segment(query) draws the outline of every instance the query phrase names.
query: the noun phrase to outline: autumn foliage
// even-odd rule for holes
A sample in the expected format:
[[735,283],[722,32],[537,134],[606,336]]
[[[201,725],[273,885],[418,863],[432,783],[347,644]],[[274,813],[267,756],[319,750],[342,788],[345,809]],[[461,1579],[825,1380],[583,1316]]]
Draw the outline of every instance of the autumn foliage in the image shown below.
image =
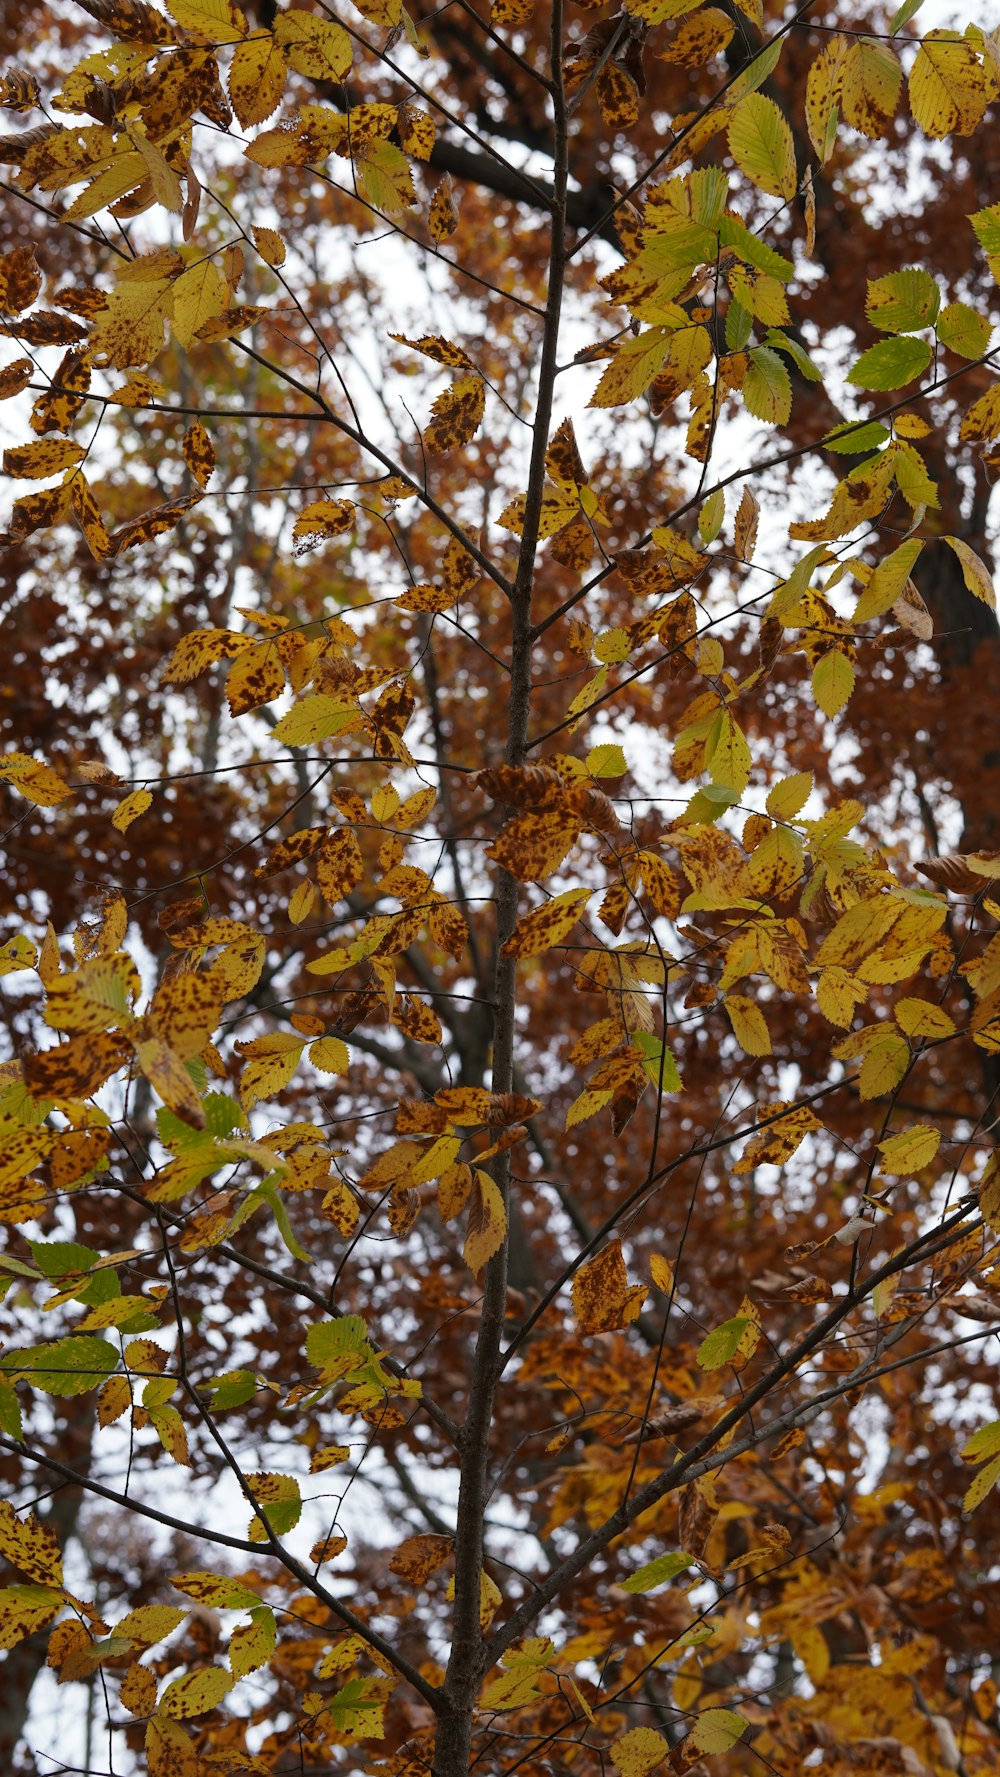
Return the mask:
[[892,11],[759,0],[464,0],[267,1],[16,0],[3,16],[0,367],[5,476],[0,797],[5,849],[0,1086],[0,1642],[3,1769],[147,1770],[151,1777],[286,1772],[432,1777],[748,1772],[984,1777],[1000,1765],[996,1686],[1000,1281],[1000,663],[988,516],[999,461],[1000,31],[922,24],[918,0]]

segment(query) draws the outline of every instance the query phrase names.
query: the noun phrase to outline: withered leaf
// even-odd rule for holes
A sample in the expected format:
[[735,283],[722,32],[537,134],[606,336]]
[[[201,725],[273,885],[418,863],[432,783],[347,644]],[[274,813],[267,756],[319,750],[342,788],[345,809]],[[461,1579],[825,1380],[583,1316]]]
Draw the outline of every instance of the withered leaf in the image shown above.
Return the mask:
[[620,1240],[614,1240],[595,1257],[580,1266],[572,1283],[572,1300],[577,1319],[584,1332],[593,1333],[619,1329],[629,1324],[640,1313],[646,1293],[645,1285],[629,1285]]

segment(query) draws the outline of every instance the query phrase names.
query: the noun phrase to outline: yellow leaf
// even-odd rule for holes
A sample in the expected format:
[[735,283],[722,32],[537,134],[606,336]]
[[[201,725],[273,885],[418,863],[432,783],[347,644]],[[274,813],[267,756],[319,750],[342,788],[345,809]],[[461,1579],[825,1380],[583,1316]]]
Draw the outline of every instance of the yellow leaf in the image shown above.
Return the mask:
[[352,828],[342,827],[328,834],[320,846],[316,861],[317,882],[324,897],[331,906],[336,906],[364,877],[364,863],[357,838]]
[[436,139],[436,130],[433,119],[428,113],[408,104],[399,105],[397,116],[397,127],[400,144],[405,152],[417,159],[425,161],[429,159]]
[[971,1513],[980,1505],[1000,1479],[1000,1456],[997,1456],[980,1470],[968,1488],[963,1498],[963,1510],[967,1513]]
[[929,137],[939,138],[952,134],[966,137],[975,131],[985,111],[988,95],[984,71],[972,43],[952,31],[938,29],[928,32],[922,39],[909,78],[908,88],[911,109],[917,122]]
[[275,23],[276,41],[284,48],[290,67],[310,78],[337,82],[343,81],[351,68],[353,52],[350,37],[341,25],[295,7],[279,13]]
[[38,806],[55,806],[70,793],[69,787],[57,772],[43,762],[21,752],[12,752],[0,756],[0,781],[7,782],[29,801]]
[[636,339],[625,339],[616,349],[614,357],[602,374],[588,405],[598,407],[623,405],[639,398],[654,380],[666,357],[671,343],[671,335],[665,327],[654,327],[642,333]]
[[222,1012],[223,998],[221,985],[212,972],[189,972],[168,977],[157,989],[149,1008],[147,1019],[150,1028],[184,1060],[200,1054],[215,1033]]
[[199,1095],[190,1074],[179,1057],[161,1038],[154,1036],[134,1042],[138,1067],[168,1108],[197,1127],[204,1124],[204,1113]]
[[829,158],[836,136],[837,111],[841,88],[843,64],[848,47],[845,37],[835,36],[824,45],[810,67],[806,83],[805,114],[809,139],[814,152],[821,165]]
[[859,1081],[859,1095],[864,1100],[881,1096],[894,1090],[905,1074],[910,1061],[910,1051],[904,1039],[900,1036],[889,1033],[868,1050],[863,1059]]
[[644,1777],[668,1756],[671,1748],[665,1738],[652,1728],[640,1727],[629,1731],[610,1748],[610,1758],[621,1777]]
[[277,45],[274,35],[269,31],[256,34],[245,41],[238,43],[231,60],[228,84],[229,97],[237,119],[244,128],[262,123],[270,117],[281,101],[286,79],[285,59]]
[[748,1728],[748,1722],[736,1712],[720,1708],[713,1708],[700,1712],[694,1727],[684,1743],[694,1754],[713,1755],[727,1752],[742,1739]]
[[112,1630],[113,1635],[126,1637],[138,1646],[151,1647],[171,1633],[183,1622],[188,1613],[185,1609],[167,1605],[139,1606],[115,1624]]
[[94,319],[91,343],[95,362],[103,366],[120,369],[148,365],[163,347],[164,323],[170,312],[174,296],[174,287],[165,277],[146,281],[125,282],[108,293],[105,306]]
[[465,1262],[476,1277],[480,1275],[488,1261],[500,1250],[506,1235],[507,1223],[502,1196],[495,1182],[484,1170],[477,1168],[475,1172],[466,1238],[463,1251]]
[[132,792],[119,803],[111,817],[113,826],[123,834],[132,823],[149,809],[153,801],[152,793],[147,789],[141,788]]
[[31,1513],[20,1519],[10,1502],[0,1500],[0,1554],[30,1580],[45,1586],[62,1587],[62,1559],[58,1540],[51,1528],[43,1524]]
[[267,1664],[274,1652],[276,1639],[276,1624],[273,1610],[265,1605],[251,1610],[249,1623],[239,1625],[234,1629],[229,1646],[229,1663],[234,1678],[241,1678]]
[[159,1712],[174,1720],[196,1717],[212,1711],[231,1689],[234,1681],[231,1673],[219,1666],[209,1666],[187,1673],[167,1686],[159,1701]]
[[568,1130],[596,1114],[610,1102],[614,1095],[612,1089],[602,1089],[596,1090],[586,1089],[567,1107],[564,1127]]
[[220,271],[211,258],[205,257],[180,274],[173,284],[173,306],[172,325],[177,340],[185,349],[191,345],[199,329],[226,308],[229,302],[229,287]]
[[992,576],[979,556],[963,539],[949,535],[943,539],[951,548],[957,557],[961,566],[965,585],[972,593],[992,610],[996,610],[996,597]]
[[156,1712],[147,1723],[145,1735],[145,1753],[149,1777],[197,1777],[199,1764],[192,1741],[178,1722]]
[[275,230],[268,227],[254,225],[251,230],[255,245],[262,259],[271,267],[279,267],[284,263],[286,256],[286,246],[281,236]]
[[232,658],[246,646],[246,637],[222,629],[194,630],[182,637],[173,650],[163,674],[164,683],[181,684],[190,682],[222,658]]
[[450,1536],[434,1534],[420,1534],[408,1538],[397,1547],[390,1561],[390,1571],[416,1585],[422,1585],[450,1556],[454,1547],[454,1541]]
[[181,28],[207,43],[220,44],[237,42],[247,36],[248,28],[244,13],[230,0],[168,0],[169,11]]
[[168,211],[179,215],[185,206],[179,177],[158,146],[149,136],[141,119],[136,119],[126,126],[127,137],[143,161],[155,201]]
[[0,1589],[0,1649],[11,1649],[50,1622],[64,1603],[62,1592],[39,1585],[13,1585]]
[[347,1074],[350,1058],[347,1046],[342,1040],[336,1037],[327,1036],[319,1039],[309,1046],[308,1058],[313,1066],[323,1073],[338,1075]]
[[103,561],[112,551],[112,542],[101,515],[91,488],[82,472],[76,472],[70,484],[71,501],[74,514],[95,560]]
[[[144,1718],[152,1715],[155,1708],[157,1685],[155,1676],[149,1667],[137,1662],[129,1667],[122,1680],[119,1692],[119,1701],[131,1714]],[[150,1765],[151,1773],[154,1766]]]
[[868,578],[859,597],[852,619],[856,623],[864,622],[889,610],[900,596],[923,547],[922,541],[916,537],[906,540],[881,561]]
[[37,960],[37,951],[33,942],[25,934],[19,934],[0,946],[0,976],[33,968]]
[[305,1045],[305,1039],[288,1033],[275,1032],[256,1039],[235,1044],[237,1051],[247,1058],[240,1080],[240,1098],[245,1109],[249,1109],[262,1099],[269,1098],[280,1092],[292,1079]]
[[953,1019],[939,1005],[917,998],[904,998],[897,1002],[894,1008],[894,1017],[899,1027],[908,1037],[938,1039],[954,1035],[956,1028]]
[[941,1141],[940,1131],[935,1127],[924,1124],[918,1124],[896,1134],[877,1144],[881,1155],[880,1170],[885,1174],[902,1176],[917,1173],[934,1158]]
[[652,1253],[649,1260],[651,1277],[655,1286],[665,1294],[672,1295],[675,1287],[675,1277],[673,1264],[658,1253]]
[[308,746],[359,725],[358,703],[352,698],[322,694],[302,698],[282,717],[273,730],[274,738],[292,746]]
[[724,1003],[725,1008],[737,1040],[746,1053],[753,1056],[762,1056],[772,1053],[770,1034],[762,1012],[755,1002],[745,996],[729,994]]
[[887,126],[897,107],[902,84],[902,72],[897,58],[889,46],[873,39],[862,39],[851,43],[843,57],[840,87],[840,97],[844,116],[850,125],[871,139],[887,134]]

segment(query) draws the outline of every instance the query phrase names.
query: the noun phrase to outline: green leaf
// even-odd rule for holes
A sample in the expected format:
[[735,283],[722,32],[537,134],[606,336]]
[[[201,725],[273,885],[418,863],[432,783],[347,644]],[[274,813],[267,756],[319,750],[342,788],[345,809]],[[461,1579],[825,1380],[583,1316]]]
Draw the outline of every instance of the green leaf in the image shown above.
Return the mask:
[[771,328],[766,335],[765,343],[791,357],[802,375],[807,381],[819,383],[822,379],[822,374],[803,347],[796,341],[790,338],[783,330]]
[[769,424],[784,425],[789,418],[792,401],[791,383],[788,371],[775,351],[766,345],[751,349],[750,366],[743,384],[743,397],[746,408],[753,416]]
[[359,1315],[347,1315],[335,1320],[316,1323],[307,1330],[306,1349],[309,1360],[330,1381],[344,1377],[370,1356],[372,1351],[365,1322]]
[[41,1272],[49,1279],[58,1279],[73,1273],[86,1273],[101,1256],[99,1251],[77,1242],[38,1242],[29,1240],[28,1244],[35,1262]]
[[1000,253],[1000,202],[969,215],[968,219],[972,225],[980,245],[986,253],[991,255]]
[[865,351],[847,376],[847,382],[863,389],[886,391],[903,387],[924,373],[931,360],[932,353],[929,343],[907,336],[896,336],[880,342]]
[[776,36],[768,46],[757,53],[735,82],[729,93],[730,102],[735,103],[759,89],[770,76],[780,58],[785,40],[783,36]]
[[716,489],[705,500],[701,507],[698,518],[698,529],[702,542],[708,544],[718,536],[725,514],[725,494],[723,489]]
[[249,1200],[263,1199],[270,1207],[283,1242],[290,1254],[302,1263],[309,1264],[313,1263],[312,1256],[301,1245],[293,1232],[286,1207],[272,1180],[272,1176],[261,1180],[249,1195]]
[[703,1370],[712,1371],[723,1367],[731,1361],[738,1351],[743,1337],[751,1323],[748,1316],[736,1316],[726,1321],[709,1333],[698,1348],[695,1359]]
[[631,1046],[639,1050],[644,1056],[644,1069],[652,1084],[665,1092],[682,1091],[682,1083],[673,1054],[654,1033],[637,1030],[631,1037]]
[[30,1347],[6,1351],[0,1358],[0,1368],[26,1380],[34,1387],[55,1396],[74,1396],[98,1387],[117,1367],[118,1354],[108,1341],[95,1336],[78,1335]]
[[889,430],[878,421],[859,424],[848,429],[840,428],[826,436],[823,441],[824,448],[840,454],[851,454],[866,455],[886,443],[890,436]]
[[906,540],[887,556],[873,572],[861,592],[852,620],[856,623],[864,622],[891,609],[902,591],[906,581],[922,550],[924,544],[917,537]]
[[202,1386],[211,1391],[210,1410],[216,1412],[228,1410],[244,1404],[256,1394],[259,1384],[254,1372],[247,1370],[234,1370],[218,1376]]
[[935,279],[921,268],[907,267],[868,282],[866,313],[871,323],[882,331],[898,335],[920,330],[933,325],[940,309],[940,291]]
[[0,1428],[5,1434],[18,1440],[22,1439],[22,1421],[20,1404],[16,1391],[10,1383],[0,1378]]
[[740,169],[763,192],[787,199],[793,197],[796,187],[795,153],[791,129],[775,102],[764,95],[755,93],[736,104],[731,116],[728,131],[729,148]]
[[652,1591],[687,1569],[693,1564],[693,1556],[682,1551],[664,1554],[641,1567],[622,1582],[622,1589],[628,1593],[641,1594]]
[[937,335],[943,346],[966,359],[978,359],[987,352],[992,334],[992,327],[989,321],[965,302],[952,302],[942,309],[937,319]]
[[236,1130],[243,1132],[247,1129],[247,1119],[240,1105],[226,1094],[219,1092],[211,1092],[206,1095],[203,1101],[205,1120],[205,1134],[222,1141]]
[[751,232],[743,221],[734,215],[729,214],[722,217],[719,224],[719,239],[721,245],[730,247],[745,261],[765,273],[785,282],[790,281],[794,275],[794,263],[766,244],[756,235]]
[[735,297],[729,304],[726,315],[726,345],[730,351],[741,351],[749,339],[753,326],[753,316]]
[[854,689],[855,675],[852,663],[838,650],[832,650],[817,662],[812,675],[812,687],[815,701],[822,712],[832,718],[846,705]]
[[903,0],[903,3],[894,14],[889,25],[889,33],[893,36],[907,23],[912,19],[923,4],[923,0]]
[[243,1609],[259,1607],[261,1603],[259,1595],[238,1581],[203,1570],[195,1570],[172,1576],[169,1583],[181,1592],[193,1597],[199,1602],[217,1609]]
[[596,746],[588,753],[586,761],[587,768],[591,775],[598,778],[614,778],[621,777],[629,770],[622,747],[613,743],[603,743]]
[[386,1697],[393,1684],[392,1679],[352,1678],[325,1704],[335,1728],[339,1734],[355,1735],[366,1738],[383,1738],[383,1717]]

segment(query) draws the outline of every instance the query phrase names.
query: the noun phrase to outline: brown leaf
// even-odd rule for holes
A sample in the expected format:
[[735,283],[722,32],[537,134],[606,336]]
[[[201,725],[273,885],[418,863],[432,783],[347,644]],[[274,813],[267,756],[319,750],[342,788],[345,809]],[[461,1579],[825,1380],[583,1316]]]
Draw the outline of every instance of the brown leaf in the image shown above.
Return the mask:
[[254,875],[260,880],[314,855],[331,830],[323,825],[299,830],[287,839],[280,841],[273,847],[266,860],[254,870]]
[[270,702],[281,695],[285,688],[285,675],[277,650],[272,642],[264,641],[243,649],[234,659],[227,678],[226,692],[232,716],[239,716]]
[[420,1585],[448,1559],[454,1549],[454,1541],[450,1536],[428,1534],[409,1537],[397,1548],[390,1561],[390,1571],[416,1585]]
[[485,383],[479,375],[472,374],[459,378],[438,396],[432,407],[432,417],[424,432],[424,439],[427,449],[436,454],[444,454],[470,441],[478,430],[485,412]]
[[364,864],[356,836],[351,828],[345,826],[327,834],[319,849],[316,874],[320,889],[330,905],[335,906],[354,888],[364,875]]
[[34,1097],[61,1099],[84,1099],[95,1093],[130,1056],[129,1044],[117,1033],[96,1032],[78,1035],[55,1047],[27,1057],[24,1063],[25,1083]]
[[459,221],[458,209],[454,200],[453,183],[450,173],[446,173],[434,191],[430,203],[428,217],[428,226],[432,239],[439,243],[446,239],[455,232]]
[[605,125],[612,131],[626,131],[636,123],[639,117],[638,90],[635,79],[613,60],[608,60],[597,77],[596,87],[597,95]]
[[547,474],[555,483],[579,489],[587,485],[587,475],[578,446],[572,421],[566,418],[552,435],[546,454],[545,463]]
[[16,315],[24,311],[37,299],[42,285],[42,276],[33,248],[19,246],[0,256],[0,312]]
[[620,1240],[615,1239],[593,1259],[580,1266],[572,1283],[572,1300],[577,1319],[584,1333],[596,1333],[623,1328],[636,1318],[641,1311],[646,1292],[645,1285],[629,1286]]

